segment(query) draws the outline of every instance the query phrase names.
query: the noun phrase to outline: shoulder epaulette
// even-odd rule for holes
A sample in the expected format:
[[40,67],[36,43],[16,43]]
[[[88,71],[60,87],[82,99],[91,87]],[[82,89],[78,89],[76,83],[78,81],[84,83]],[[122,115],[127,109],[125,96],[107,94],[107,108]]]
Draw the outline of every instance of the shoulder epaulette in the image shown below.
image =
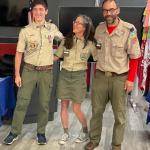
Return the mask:
[[136,29],[134,25],[130,23],[126,22],[125,23],[124,21],[123,26],[129,30],[131,32],[137,31],[136,30]]

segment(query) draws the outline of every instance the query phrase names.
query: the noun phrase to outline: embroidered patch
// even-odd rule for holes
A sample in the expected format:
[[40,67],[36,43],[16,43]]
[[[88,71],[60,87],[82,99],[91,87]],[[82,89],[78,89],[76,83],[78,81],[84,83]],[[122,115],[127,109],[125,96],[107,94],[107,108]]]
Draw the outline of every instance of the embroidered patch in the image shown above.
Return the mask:
[[132,29],[131,27],[130,32],[129,38],[130,40],[132,45],[136,43],[137,41],[137,37],[136,32],[133,27]]
[[133,37],[131,40],[131,44],[134,45],[137,41],[137,37]]
[[81,53],[80,55],[80,59],[84,61],[85,60],[87,60],[87,53]]
[[37,46],[38,45],[34,42],[30,42],[29,45],[29,49],[35,49]]
[[51,35],[48,35],[48,39],[49,43],[52,43],[52,39]]

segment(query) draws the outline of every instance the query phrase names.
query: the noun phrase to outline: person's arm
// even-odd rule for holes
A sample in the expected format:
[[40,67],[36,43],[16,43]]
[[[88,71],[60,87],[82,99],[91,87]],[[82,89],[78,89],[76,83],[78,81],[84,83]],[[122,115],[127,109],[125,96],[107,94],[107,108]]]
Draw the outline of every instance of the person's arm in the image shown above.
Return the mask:
[[64,40],[62,40],[58,48],[54,54],[54,61],[60,60],[58,59],[63,57],[64,47]]
[[21,87],[21,82],[20,69],[21,64],[22,60],[22,57],[23,53],[21,52],[16,52],[15,59],[15,82],[18,87]]
[[52,24],[53,32],[54,32],[54,36],[55,40],[60,41],[64,38],[62,33],[59,31],[58,27],[54,24]]
[[89,50],[90,48],[90,55],[92,55],[94,61],[98,60],[97,59],[97,49],[94,42],[93,41],[90,45]]
[[128,81],[134,82],[136,76],[138,64],[138,59],[130,59],[129,66],[128,79],[127,77]]
[[18,87],[21,87],[21,83],[20,68],[22,60],[22,57],[25,50],[26,44],[26,40],[24,30],[21,30],[19,34],[19,39],[18,40],[16,52],[15,59],[15,82]]
[[59,57],[58,56],[54,55],[54,61],[58,61],[59,59]]
[[127,53],[129,56],[130,61],[129,62],[129,70],[128,77],[125,83],[125,89],[127,93],[131,92],[133,89],[134,84],[134,80],[136,75],[138,63],[138,59],[141,55],[140,51],[140,47],[139,42],[137,36],[137,32],[134,26],[130,29],[129,37],[128,38]]
[[126,89],[128,93],[129,92],[133,90],[134,82],[136,76],[138,64],[138,59],[130,59],[129,64],[129,68],[128,77],[125,84],[125,91]]

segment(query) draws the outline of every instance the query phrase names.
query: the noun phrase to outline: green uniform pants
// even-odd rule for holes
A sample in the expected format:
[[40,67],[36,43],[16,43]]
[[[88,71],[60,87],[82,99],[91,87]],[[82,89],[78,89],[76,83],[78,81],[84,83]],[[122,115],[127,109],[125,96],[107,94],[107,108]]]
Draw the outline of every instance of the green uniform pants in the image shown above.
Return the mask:
[[113,131],[112,144],[113,146],[117,145],[121,145],[121,144],[123,140],[125,126],[126,116],[126,93],[124,89],[125,82],[127,78],[127,75],[122,75],[104,76],[106,75],[102,72],[98,70],[96,72],[96,76],[93,84],[92,93],[92,117],[90,123],[90,141],[98,144],[100,141],[102,129],[102,124],[103,114],[105,110],[106,105],[108,102],[110,100],[112,107],[113,112],[115,120]]
[[17,98],[17,102],[16,107],[14,113],[12,124],[12,128],[11,132],[18,135],[21,131],[24,119],[29,103],[30,103],[32,94],[35,87],[37,87],[39,91],[38,96],[39,94],[39,102],[36,102],[40,105],[39,110],[37,118],[37,133],[45,133],[45,128],[48,121],[49,107],[49,103],[52,86],[52,70],[42,71],[38,71],[24,67],[22,74],[22,85],[20,89],[19,87]]

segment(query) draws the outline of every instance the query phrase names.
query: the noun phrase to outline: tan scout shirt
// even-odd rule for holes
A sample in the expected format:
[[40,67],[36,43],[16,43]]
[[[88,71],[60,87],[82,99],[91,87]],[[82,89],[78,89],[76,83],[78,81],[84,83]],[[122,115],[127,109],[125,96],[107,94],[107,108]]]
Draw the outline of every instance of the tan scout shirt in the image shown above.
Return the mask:
[[95,36],[95,38],[99,47],[97,50],[98,51],[97,60],[97,64],[96,68],[102,71],[105,71],[114,72],[118,74],[124,73],[128,71],[129,69],[129,58],[134,59],[139,58],[140,56],[140,48],[135,27],[131,24],[128,23],[121,20],[120,21],[116,29],[110,34],[108,33],[106,24],[104,23],[100,23],[96,29]]
[[93,42],[89,41],[88,41],[87,45],[83,50],[84,44],[84,40],[81,40],[74,38],[74,43],[72,49],[66,49],[64,46],[64,41],[62,41],[60,45],[55,54],[57,56],[61,58],[62,56],[64,59],[64,60],[62,64],[62,68],[63,68],[69,71],[73,71],[86,70],[87,68],[87,61],[90,55],[92,55],[95,60],[96,52],[95,44]]
[[61,39],[63,38],[62,34],[54,24],[47,22],[46,21],[44,25],[39,27],[34,23],[25,27],[26,28],[21,29],[17,46],[17,51],[19,52],[23,52],[24,54],[24,62],[37,66],[52,65],[53,63],[53,47],[52,49],[53,43],[53,39],[56,37]]

